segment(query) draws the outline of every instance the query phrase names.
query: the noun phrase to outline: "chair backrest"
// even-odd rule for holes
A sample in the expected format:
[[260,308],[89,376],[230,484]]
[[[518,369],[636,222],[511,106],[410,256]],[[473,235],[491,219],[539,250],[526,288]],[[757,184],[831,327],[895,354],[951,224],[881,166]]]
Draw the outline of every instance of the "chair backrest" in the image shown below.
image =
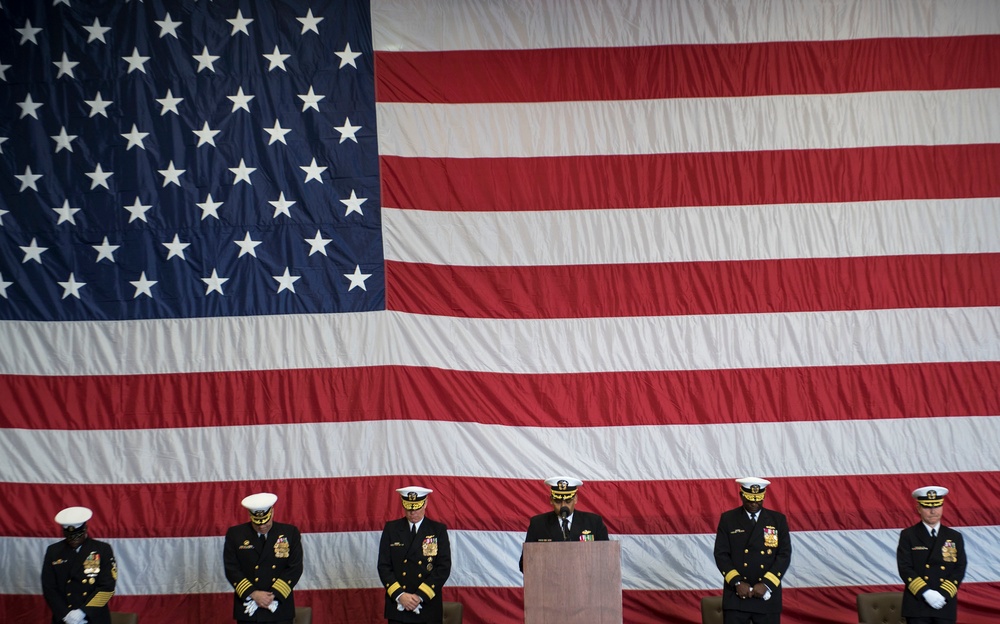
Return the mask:
[[110,612],[111,620],[111,624],[138,624],[138,616],[136,613],[116,612]]
[[702,624],[723,624],[722,596],[708,596],[701,599],[701,606]]
[[464,607],[460,602],[447,602],[447,601],[443,603],[443,624],[462,624]]
[[857,594],[857,610],[860,624],[905,624],[905,619],[901,614],[902,600],[903,596],[902,592],[877,592]]
[[311,607],[303,606],[297,606],[295,609],[295,616],[292,624],[311,624],[312,615],[312,611]]

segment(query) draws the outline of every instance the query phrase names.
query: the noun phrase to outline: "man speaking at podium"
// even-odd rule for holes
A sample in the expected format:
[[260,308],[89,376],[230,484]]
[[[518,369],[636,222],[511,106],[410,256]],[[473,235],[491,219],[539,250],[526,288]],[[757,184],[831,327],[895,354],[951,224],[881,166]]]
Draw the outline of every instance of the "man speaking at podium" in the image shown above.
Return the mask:
[[[546,479],[545,484],[549,487],[550,502],[554,510],[531,517],[524,542],[577,541],[609,541],[608,532],[601,517],[598,514],[575,510],[578,499],[578,490],[584,482],[572,477],[560,476]],[[523,554],[518,568],[523,572]]]

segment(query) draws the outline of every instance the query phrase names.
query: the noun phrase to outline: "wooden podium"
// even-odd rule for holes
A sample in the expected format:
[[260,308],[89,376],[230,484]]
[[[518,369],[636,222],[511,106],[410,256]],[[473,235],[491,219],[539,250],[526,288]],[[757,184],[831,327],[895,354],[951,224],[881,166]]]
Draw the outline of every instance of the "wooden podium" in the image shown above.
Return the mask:
[[623,624],[620,544],[616,541],[595,541],[591,542],[536,542],[524,544],[523,551],[525,624]]

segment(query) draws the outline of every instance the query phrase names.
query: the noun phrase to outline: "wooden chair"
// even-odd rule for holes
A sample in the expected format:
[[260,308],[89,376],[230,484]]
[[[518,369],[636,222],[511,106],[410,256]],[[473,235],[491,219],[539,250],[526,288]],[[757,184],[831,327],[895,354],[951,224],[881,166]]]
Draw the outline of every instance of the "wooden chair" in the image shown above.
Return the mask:
[[111,620],[111,624],[138,624],[138,616],[136,613],[116,612],[110,612]]
[[873,593],[862,593],[857,596],[857,610],[860,624],[905,624],[906,620],[901,615],[902,600],[903,596],[902,592],[875,592]]
[[460,602],[445,602],[443,602],[443,624],[462,624],[464,607]]
[[303,606],[297,606],[295,610],[295,616],[292,624],[311,624],[312,615],[312,611],[311,607]]
[[702,599],[701,604],[701,608],[702,624],[723,624],[722,596],[707,596]]

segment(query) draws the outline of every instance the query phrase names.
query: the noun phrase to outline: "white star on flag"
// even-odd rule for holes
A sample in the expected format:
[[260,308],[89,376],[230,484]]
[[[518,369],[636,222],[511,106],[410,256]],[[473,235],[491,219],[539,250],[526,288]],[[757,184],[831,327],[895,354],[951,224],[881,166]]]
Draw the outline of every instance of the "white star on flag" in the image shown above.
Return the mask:
[[318,24],[326,18],[322,17],[314,17],[311,8],[309,8],[305,17],[297,17],[296,19],[302,23],[302,27],[300,35],[304,35],[306,32],[311,31],[319,35]]
[[352,189],[350,197],[347,199],[341,199],[340,202],[344,204],[347,208],[344,216],[347,216],[353,212],[357,212],[358,214],[363,216],[361,206],[368,198],[358,198],[356,195],[355,190]]
[[242,109],[249,113],[250,111],[248,104],[256,96],[252,95],[245,95],[242,86],[240,86],[236,95],[234,96],[226,96],[234,103],[230,112],[234,112],[238,109]]
[[240,247],[240,251],[238,255],[238,258],[248,254],[257,258],[255,248],[260,245],[262,241],[253,241],[249,232],[246,232],[245,238],[240,241],[232,241]]
[[286,267],[282,276],[272,276],[279,284],[277,292],[279,293],[285,290],[289,290],[293,293],[295,293],[294,283],[299,280],[302,276],[294,276],[290,275],[288,266]]
[[343,143],[344,141],[349,139],[357,143],[356,133],[362,126],[352,126],[349,117],[346,118],[343,126],[335,127],[341,134],[339,143]]
[[300,94],[296,96],[303,101],[302,113],[311,108],[319,112],[319,108],[318,104],[320,100],[324,99],[326,95],[315,95],[313,86],[311,85],[307,94]]
[[17,103],[21,110],[20,118],[22,118],[29,115],[37,120],[38,118],[37,109],[43,106],[43,103],[35,103],[32,98],[30,93],[28,93],[23,101]]
[[282,54],[276,44],[272,53],[261,55],[265,58],[269,60],[269,64],[268,71],[271,71],[276,68],[280,68],[282,70],[288,72],[283,62],[290,57],[290,54]]
[[183,260],[187,260],[184,251],[191,243],[181,242],[178,234],[175,233],[172,241],[168,243],[162,243],[163,246],[167,248],[169,252],[166,258],[168,260],[174,257],[177,257]]
[[130,284],[134,286],[136,290],[133,298],[137,298],[141,295],[145,295],[152,298],[151,287],[159,282],[155,281],[147,280],[145,273],[143,270],[138,281],[130,281]]
[[219,56],[215,56],[210,54],[206,46],[204,46],[201,55],[193,55],[193,58],[198,61],[198,66],[195,73],[200,73],[203,69],[208,69],[215,73],[214,62],[220,58]]
[[105,27],[101,25],[98,18],[95,18],[93,24],[90,26],[82,26],[88,32],[89,36],[88,35],[87,43],[99,40],[100,42],[105,43],[104,34],[112,29],[109,27]]
[[297,202],[291,201],[285,199],[283,191],[279,193],[279,198],[276,200],[269,200],[269,202],[274,208],[273,218],[277,218],[278,214],[283,214],[291,218],[289,208]]
[[172,92],[169,88],[164,98],[158,98],[156,101],[161,104],[162,107],[160,115],[165,115],[168,111],[178,115],[180,114],[176,106],[185,98],[177,98],[172,96]]
[[98,91],[94,100],[85,100],[85,102],[91,109],[89,117],[93,117],[98,114],[99,114],[107,118],[108,116],[106,111],[107,107],[114,102],[111,100],[104,101],[100,92]]
[[357,70],[357,66],[355,62],[356,59],[361,56],[361,53],[356,53],[351,50],[350,42],[348,42],[345,47],[344,51],[335,53],[341,60],[340,64],[338,68],[342,68],[348,65],[355,67]]
[[7,288],[13,284],[13,282],[8,282],[3,279],[2,273],[0,273],[0,296],[5,297],[3,298],[8,298],[7,292]]
[[199,141],[196,147],[199,147],[205,144],[215,146],[214,137],[222,131],[218,130],[214,130],[210,128],[207,121],[205,121],[201,130],[193,130],[192,132],[199,137]]
[[28,247],[20,246],[20,249],[26,254],[22,260],[22,264],[26,263],[30,260],[33,260],[39,264],[42,264],[41,254],[49,249],[45,247],[41,247],[37,245],[36,238],[32,238]]
[[120,57],[127,62],[129,66],[127,72],[127,73],[131,73],[136,70],[138,70],[145,74],[146,72],[144,65],[151,57],[140,55],[136,46],[134,48],[132,53],[129,57]]
[[211,276],[207,278],[200,278],[206,285],[206,296],[214,291],[219,293],[220,295],[224,295],[222,288],[222,285],[230,279],[228,278],[221,277],[217,275],[217,270],[213,268]]
[[50,136],[56,142],[55,153],[57,153],[64,149],[70,152],[73,152],[71,142],[77,138],[77,135],[68,135],[64,126],[62,127],[60,133],[61,134]]
[[271,128],[263,128],[270,135],[270,139],[268,145],[272,145],[276,141],[286,145],[285,135],[291,131],[291,129],[282,128],[278,119],[275,119],[274,126]]
[[133,123],[130,132],[121,134],[121,136],[127,139],[126,151],[127,151],[136,146],[144,150],[146,150],[142,140],[150,134],[147,132],[140,132],[137,128],[136,124]]
[[53,63],[59,70],[56,77],[57,79],[67,75],[71,78],[75,78],[73,72],[73,68],[79,64],[79,62],[70,61],[66,53],[63,52],[61,60]]
[[314,157],[309,166],[299,166],[306,174],[304,184],[311,180],[319,181],[322,185],[323,181],[320,175],[329,167],[323,166],[318,166]]
[[107,236],[105,236],[101,245],[95,245],[91,246],[98,252],[95,262],[99,262],[103,259],[107,259],[113,263],[115,260],[112,254],[121,247],[118,245],[110,245]]
[[92,181],[90,191],[100,186],[110,190],[106,180],[114,174],[111,171],[107,172],[103,171],[101,164],[98,163],[94,171],[83,173],[87,176],[90,177]]
[[176,29],[183,23],[178,21],[173,21],[168,11],[165,16],[164,20],[158,20],[154,21],[160,28],[159,38],[162,38],[167,35],[172,35],[175,39],[179,39]]
[[235,176],[233,183],[234,185],[242,181],[252,186],[252,183],[249,176],[257,169],[255,168],[246,167],[244,160],[241,158],[238,168],[228,168]]
[[232,26],[231,36],[235,36],[239,31],[249,36],[247,26],[254,21],[254,19],[244,18],[240,9],[238,10],[235,18],[225,20],[230,23]]
[[65,299],[69,296],[73,296],[79,299],[80,297],[79,291],[81,287],[85,286],[86,282],[78,282],[75,280],[74,273],[71,272],[66,282],[57,282],[64,290],[62,295],[62,299]]
[[32,27],[31,21],[29,18],[26,22],[25,27],[21,28],[15,28],[15,31],[22,35],[19,44],[22,45],[29,41],[37,45],[38,43],[34,36],[41,32],[41,28]]
[[212,216],[218,219],[220,218],[218,214],[218,208],[222,206],[224,202],[214,201],[211,193],[209,193],[204,201],[196,204],[202,211],[201,219],[203,220],[209,216]]
[[353,274],[344,274],[344,276],[350,280],[350,284],[348,291],[352,290],[356,287],[360,287],[362,290],[367,291],[365,283],[366,280],[371,277],[371,274],[361,274],[359,265],[357,265]]
[[38,191],[38,189],[35,183],[44,176],[41,174],[33,174],[30,166],[26,166],[24,174],[19,175],[15,173],[15,177],[21,182],[21,186],[18,192],[22,192],[28,188]]
[[173,160],[168,163],[168,168],[163,170],[158,170],[158,173],[164,176],[164,180],[162,186],[165,187],[169,184],[174,184],[181,187],[180,179],[180,175],[184,174],[187,170],[175,168]]
[[57,222],[57,225],[67,222],[76,225],[75,219],[74,217],[75,213],[80,212],[81,209],[70,207],[68,198],[61,207],[52,209],[60,216]]
[[321,232],[317,229],[315,237],[312,239],[303,239],[310,244],[310,250],[308,255],[311,256],[317,252],[327,256],[326,245],[330,243],[333,239],[324,239],[321,234]]
[[139,199],[137,196],[132,206],[124,206],[124,208],[130,212],[129,224],[138,219],[144,222],[148,222],[146,218],[145,213],[153,207],[150,205],[145,205],[141,204]]

